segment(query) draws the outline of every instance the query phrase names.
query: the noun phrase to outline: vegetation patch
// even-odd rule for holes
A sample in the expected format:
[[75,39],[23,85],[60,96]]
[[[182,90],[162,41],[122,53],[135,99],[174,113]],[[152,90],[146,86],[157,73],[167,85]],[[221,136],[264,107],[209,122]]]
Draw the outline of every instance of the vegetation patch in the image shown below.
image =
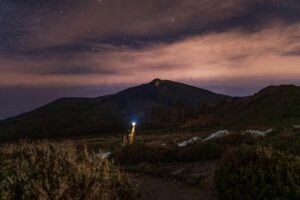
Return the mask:
[[220,146],[219,146],[212,142],[200,142],[181,148],[177,151],[175,156],[175,160],[179,162],[194,162],[208,160],[213,160],[221,158],[223,150],[224,149]]
[[232,133],[234,134],[227,135],[223,137],[214,139],[213,142],[218,145],[226,146],[226,150],[229,147],[233,147],[241,145],[254,145],[263,140],[263,137],[259,136],[258,137],[248,134]]
[[166,162],[170,162],[174,160],[175,151],[177,151],[177,147],[175,145],[174,148],[165,147],[157,145],[148,145],[144,143],[136,143],[134,144],[115,151],[115,152],[112,153],[111,158],[118,163],[123,165],[126,164],[137,164],[145,162],[151,163]]
[[130,165],[134,164],[138,164],[146,162],[149,163],[159,163],[182,162],[194,162],[208,160],[212,160],[220,158],[222,154],[222,148],[221,148],[213,143],[203,143],[199,142],[194,144],[179,148],[177,145],[167,146],[169,147],[157,145],[150,145],[143,143],[137,143],[117,151],[113,152],[112,157],[117,163]]
[[242,148],[238,148],[229,152],[224,156],[224,160],[218,170],[216,171],[214,181],[216,190],[220,200],[225,200],[240,199],[249,200],[258,199],[256,200],[267,199],[278,199],[287,200],[300,199],[300,158],[296,156],[287,155],[271,148],[253,147],[246,146]]
[[266,142],[265,141],[266,145],[271,145],[272,147],[277,149],[288,154],[292,154],[295,155],[300,156],[300,133],[298,132],[285,132],[276,135],[271,138],[270,139],[270,140]]
[[6,145],[0,148],[0,199],[75,199],[100,199],[104,200],[123,199],[136,199],[136,191],[135,184],[121,171],[111,163],[106,160],[102,160],[89,153],[85,147],[79,148],[70,142],[52,143],[46,141],[32,142],[23,141],[17,144]]

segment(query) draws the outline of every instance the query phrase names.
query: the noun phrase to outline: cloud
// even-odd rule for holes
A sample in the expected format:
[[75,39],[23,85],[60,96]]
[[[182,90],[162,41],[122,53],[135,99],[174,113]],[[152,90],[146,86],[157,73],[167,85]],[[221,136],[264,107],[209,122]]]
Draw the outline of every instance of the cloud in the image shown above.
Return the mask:
[[[2,94],[2,110],[10,115],[27,110],[19,99],[25,96],[31,108],[62,96],[95,96],[109,93],[115,92],[115,88],[121,89],[133,85],[143,83],[157,77],[185,82],[222,93],[247,95],[266,85],[289,83],[300,84],[300,53],[299,49],[300,17],[300,0],[294,0],[162,0],[141,1],[137,0],[1,0],[0,5],[0,83]],[[15,108],[18,103],[20,108]]]
[[[11,86],[15,85],[40,86],[89,86],[123,84],[134,84],[141,83],[156,77],[181,81],[197,82],[198,84],[231,86],[236,84],[248,86],[257,84],[278,82],[282,83],[297,80],[300,75],[300,68],[297,66],[300,61],[300,57],[294,56],[284,56],[298,45],[289,39],[295,37],[299,32],[298,27],[293,25],[275,24],[267,29],[256,32],[252,32],[246,33],[240,30],[231,31],[223,33],[213,33],[205,35],[191,37],[171,43],[165,42],[155,43],[144,48],[138,49],[124,46],[120,47],[109,46],[105,46],[105,51],[85,52],[74,52],[73,56],[65,57],[55,57],[53,61],[46,58],[33,59],[26,62],[6,60],[1,61],[2,64],[0,78],[0,85],[4,85]],[[279,26],[282,31],[277,31]]]
[[300,47],[298,48],[296,48],[290,51],[284,52],[283,55],[286,56],[300,56]]
[[229,0],[225,2],[220,0],[213,1],[207,0],[160,0],[146,1],[134,0],[122,1],[118,0],[58,1],[28,1],[14,0],[8,4],[2,3],[1,10],[8,15],[0,26],[5,29],[0,33],[2,48],[0,55],[0,85],[10,85],[57,86],[76,85],[80,86],[108,84],[139,83],[157,77],[179,80],[197,81],[204,84],[234,84],[236,77],[240,77],[244,80],[249,80],[247,84],[261,76],[261,74],[268,75],[268,79],[285,81],[299,75],[299,71],[295,63],[299,63],[299,37],[300,3],[296,0],[283,1],[273,0]]
[[39,72],[37,72],[38,74],[43,75],[65,75],[63,76],[72,75],[90,75],[94,74],[99,75],[115,75],[119,73],[117,70],[109,68],[105,68],[105,67],[102,68],[90,66],[86,66],[82,65],[83,66],[77,65],[73,65],[71,66],[52,66],[46,70]]
[[[50,48],[67,46],[75,47],[79,51],[85,47],[81,47],[90,43],[130,45],[128,44],[139,46],[142,44],[148,44],[152,42],[175,42],[182,39],[201,34],[206,34],[216,32],[226,32],[237,28],[246,31],[258,31],[268,26],[275,21],[281,21],[288,24],[298,22],[300,18],[300,2],[296,0],[281,1],[275,0],[227,0],[226,2],[222,0],[154,0],[150,1],[130,0],[104,0],[100,1],[94,0],[88,0],[84,1],[78,0],[53,0],[55,1],[44,0],[40,1],[34,0],[27,1],[16,0],[12,1],[3,1],[1,9],[5,15],[5,22],[0,23],[0,28],[12,30],[16,34],[5,34],[5,37],[11,37],[6,49],[13,49],[19,53],[26,50],[36,52],[36,49],[42,51],[45,47],[45,51]],[[64,49],[66,53],[72,53],[71,49]]]

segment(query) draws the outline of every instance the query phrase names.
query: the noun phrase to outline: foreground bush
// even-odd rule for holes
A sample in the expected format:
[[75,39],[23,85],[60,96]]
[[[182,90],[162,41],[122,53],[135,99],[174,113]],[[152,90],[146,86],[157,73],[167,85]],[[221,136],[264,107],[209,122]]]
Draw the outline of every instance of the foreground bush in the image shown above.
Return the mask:
[[143,143],[135,143],[135,144],[128,146],[117,151],[112,153],[112,156],[113,160],[120,164],[124,165],[125,164],[138,164],[144,162],[152,163],[163,162],[170,162],[175,159],[174,158],[175,149],[167,148],[161,146],[155,145],[156,146],[147,145]]
[[77,149],[72,143],[68,142],[61,143],[39,142],[34,143],[24,142],[14,145],[6,145],[0,149],[0,199],[75,199],[98,199],[102,200],[125,199],[135,199],[135,188],[132,182],[117,168],[107,161],[103,161],[87,152],[86,148]]
[[288,154],[293,154],[299,156],[300,156],[300,134],[298,133],[288,133],[290,132],[286,133],[279,134],[271,138],[271,141],[269,141],[265,144],[269,145],[273,146],[272,147],[277,149]]
[[150,163],[158,163],[181,162],[192,162],[208,160],[213,160],[221,157],[222,149],[218,146],[212,143],[198,143],[190,145],[180,148],[176,145],[170,147],[166,147],[157,145],[149,145],[142,143],[137,143],[132,145],[115,152],[113,152],[112,157],[117,163],[124,164],[137,164],[145,162]]
[[233,150],[226,155],[220,168],[215,172],[215,187],[220,200],[233,200],[237,199],[250,200],[259,200],[276,199],[287,200],[300,199],[300,157],[286,155],[274,150],[260,147],[245,147]]
[[214,160],[219,158],[222,156],[223,148],[219,145],[214,144],[216,143],[211,142],[207,142],[203,143],[199,142],[199,143],[192,144],[182,148],[180,148],[179,152],[178,150],[175,156],[175,160],[181,162],[194,162],[208,160]]
[[241,145],[254,145],[263,140],[263,137],[255,137],[249,134],[245,134],[235,133],[226,136],[214,139],[213,142],[217,144],[217,145],[221,145],[226,147],[227,148],[228,148]]

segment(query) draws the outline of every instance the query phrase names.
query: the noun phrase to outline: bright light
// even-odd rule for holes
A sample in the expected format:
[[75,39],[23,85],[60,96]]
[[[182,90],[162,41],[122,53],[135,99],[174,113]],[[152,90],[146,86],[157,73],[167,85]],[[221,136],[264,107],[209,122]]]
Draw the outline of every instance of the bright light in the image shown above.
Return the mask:
[[132,122],[132,126],[136,126],[136,122]]

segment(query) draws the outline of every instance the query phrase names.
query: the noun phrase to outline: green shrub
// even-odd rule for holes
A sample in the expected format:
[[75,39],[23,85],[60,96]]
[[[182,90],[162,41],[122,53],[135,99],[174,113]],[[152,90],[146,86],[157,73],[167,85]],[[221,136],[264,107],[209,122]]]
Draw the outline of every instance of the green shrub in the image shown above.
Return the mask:
[[243,147],[231,151],[226,154],[222,163],[218,170],[216,171],[214,180],[216,189],[219,199],[224,200],[236,200],[240,199],[247,200],[265,200],[274,199],[287,200],[300,199],[300,158],[295,156],[286,155],[270,148],[254,147]]
[[105,200],[122,199],[135,199],[136,195],[135,186],[127,176],[106,160],[101,160],[95,156],[88,153],[86,148],[77,149],[71,142],[55,143],[44,142],[23,142],[13,145],[6,145],[0,149],[0,199],[61,199],[101,199]]

